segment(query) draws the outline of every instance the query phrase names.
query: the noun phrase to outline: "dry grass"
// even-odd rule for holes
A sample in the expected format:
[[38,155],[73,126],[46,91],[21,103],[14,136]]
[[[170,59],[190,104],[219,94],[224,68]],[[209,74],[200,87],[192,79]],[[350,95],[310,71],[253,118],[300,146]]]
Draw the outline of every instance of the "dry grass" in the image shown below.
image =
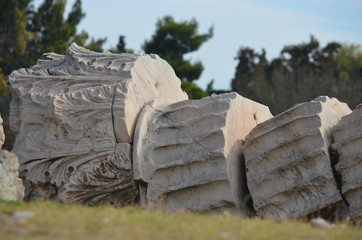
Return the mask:
[[[208,239],[249,239],[253,240],[272,239],[292,239],[311,240],[330,239],[362,240],[362,230],[361,225],[339,224],[327,229],[312,228],[308,223],[298,221],[284,221],[278,222],[270,220],[262,220],[255,218],[236,217],[226,213],[218,215],[183,213],[170,214],[154,210],[147,210],[135,207],[115,208],[109,206],[93,207],[87,207],[72,205],[64,205],[47,202],[34,202],[30,203],[8,202],[0,201],[0,239],[8,240],[17,239],[103,239],[111,240],[116,239],[141,239],[145,240],[152,239],[159,240],[168,239]],[[30,211],[34,216],[27,219],[16,219],[13,214],[20,211]]]

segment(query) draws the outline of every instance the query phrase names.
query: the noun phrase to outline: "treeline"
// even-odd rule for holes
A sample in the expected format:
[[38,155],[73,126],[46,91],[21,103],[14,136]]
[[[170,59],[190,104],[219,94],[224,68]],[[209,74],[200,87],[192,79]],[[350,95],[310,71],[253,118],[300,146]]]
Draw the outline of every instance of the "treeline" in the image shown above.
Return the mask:
[[[157,20],[155,33],[139,47],[146,53],[156,53],[167,61],[174,69],[177,75],[182,81],[182,87],[189,95],[190,99],[198,99],[216,93],[235,91],[244,96],[267,105],[276,114],[299,102],[308,101],[320,95],[326,95],[334,97],[349,104],[351,108],[362,102],[362,51],[359,45],[342,45],[333,41],[322,48],[315,38],[311,37],[310,42],[283,47],[279,57],[268,61],[264,50],[258,52],[250,48],[241,48],[237,54],[237,65],[235,77],[231,80],[231,90],[217,90],[213,88],[213,80],[208,84],[207,89],[203,90],[194,83],[200,76],[204,68],[203,64],[199,61],[193,62],[185,57],[186,54],[196,51],[206,42],[213,37],[213,26],[205,33],[198,33],[198,22],[194,19],[176,22],[170,15]],[[13,70],[34,65],[43,53],[51,52],[65,54],[66,48],[73,42],[94,51],[104,51],[103,46],[107,38],[94,39],[85,31],[78,32],[77,26],[85,16],[81,4],[81,0],[76,0],[67,16],[65,16],[66,0],[44,0],[36,10],[32,0],[0,0],[0,108],[4,123],[7,139],[4,148],[11,149],[13,139],[8,127],[9,104],[12,97],[6,87],[6,78]],[[135,51],[126,47],[125,36],[119,35],[119,41],[115,47],[107,50],[116,53],[127,52],[131,53]]]
[[321,47],[318,41],[312,36],[309,42],[296,45],[287,46],[282,49],[280,56],[270,61],[266,60],[266,53],[263,49],[261,54],[250,48],[241,48],[237,56],[238,64],[235,75],[231,85],[233,91],[236,91],[242,95],[269,106],[271,110],[274,114],[280,113],[295,104],[311,100],[316,97],[322,95],[326,95],[337,98],[341,101],[345,102],[352,108],[362,102],[362,51],[359,45],[342,45],[336,42],[330,42],[325,46]]

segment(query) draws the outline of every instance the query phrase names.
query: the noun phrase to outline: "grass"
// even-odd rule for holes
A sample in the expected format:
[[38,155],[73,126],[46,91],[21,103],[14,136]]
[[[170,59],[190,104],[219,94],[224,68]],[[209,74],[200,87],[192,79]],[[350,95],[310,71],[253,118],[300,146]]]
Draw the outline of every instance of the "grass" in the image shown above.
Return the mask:
[[[355,225],[349,224],[339,224],[327,229],[312,228],[307,222],[297,221],[285,221],[261,220],[257,218],[248,218],[235,216],[225,213],[214,215],[187,213],[180,213],[171,214],[154,210],[141,209],[136,207],[114,208],[110,206],[87,207],[75,205],[67,205],[48,202],[12,202],[0,201],[0,239],[8,240],[17,239],[105,239],[109,240],[116,239],[168,240],[189,239],[240,239],[261,240],[265,239],[312,240],[328,239],[343,240],[362,240],[362,229],[360,224]],[[33,217],[23,220],[16,219],[13,214],[20,211],[29,211],[33,213]]]

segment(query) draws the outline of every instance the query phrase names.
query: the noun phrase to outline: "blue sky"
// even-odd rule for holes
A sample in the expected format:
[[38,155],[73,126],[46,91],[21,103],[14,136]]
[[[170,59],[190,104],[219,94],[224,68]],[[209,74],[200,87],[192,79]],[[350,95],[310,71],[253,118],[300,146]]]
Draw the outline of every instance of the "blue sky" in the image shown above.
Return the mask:
[[[79,30],[86,30],[92,37],[108,37],[104,48],[109,49],[117,44],[119,35],[125,35],[127,47],[141,53],[141,44],[154,33],[156,20],[166,15],[172,15],[177,21],[195,18],[199,23],[201,33],[206,31],[210,26],[214,26],[214,37],[204,44],[199,51],[186,56],[194,60],[201,60],[205,67],[203,74],[195,83],[204,88],[211,79],[215,79],[214,87],[218,89],[229,89],[231,80],[235,73],[236,62],[235,57],[240,47],[247,46],[259,51],[265,47],[269,59],[276,57],[284,45],[296,44],[309,41],[310,35],[314,35],[323,45],[331,41],[337,41],[343,43],[362,44],[362,0],[227,0],[127,0],[83,0],[82,3],[86,16],[79,26]],[[72,5],[75,0],[68,0],[68,8]],[[36,5],[43,1],[35,0]]]

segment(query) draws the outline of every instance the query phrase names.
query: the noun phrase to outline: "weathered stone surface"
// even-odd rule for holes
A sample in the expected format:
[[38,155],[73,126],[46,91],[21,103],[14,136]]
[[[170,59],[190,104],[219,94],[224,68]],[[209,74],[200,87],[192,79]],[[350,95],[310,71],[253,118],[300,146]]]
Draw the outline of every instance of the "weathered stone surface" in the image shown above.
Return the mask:
[[5,200],[18,200],[17,191],[17,180],[19,172],[18,170],[19,168],[19,163],[18,159],[15,154],[9,152],[5,150],[0,150],[0,199]]
[[334,177],[329,156],[328,148],[331,143],[330,129],[344,116],[351,112],[347,105],[333,98],[320,97],[310,102],[300,104],[262,123],[252,130],[246,139],[243,149],[247,173],[247,182],[257,214],[262,217],[293,218],[304,216],[328,205],[343,200]]
[[339,180],[342,186],[341,190],[346,199],[349,204],[350,214],[354,217],[362,216],[362,126],[362,104],[360,104],[352,113],[342,118],[340,122],[332,129],[332,135],[335,142],[332,146],[333,152],[332,158],[336,164],[335,167],[341,178]]
[[[124,195],[126,203],[132,194],[128,194],[129,185],[124,183],[132,183],[131,169],[127,165],[130,160],[130,152],[136,120],[143,106],[155,99],[167,97],[174,102],[187,99],[187,95],[180,88],[181,83],[170,66],[156,55],[146,55],[95,53],[73,44],[68,49],[65,56],[52,53],[46,54],[31,68],[14,71],[9,77],[9,85],[14,97],[11,103],[10,121],[12,129],[18,133],[13,150],[18,155],[21,165],[21,175],[25,178],[26,198],[47,197],[58,199],[58,192],[62,201],[77,201],[91,204],[101,201],[100,199],[113,199],[116,194],[120,195],[120,188],[125,187]],[[109,177],[114,178],[114,193],[109,190],[102,192],[99,187],[105,187]],[[121,169],[122,174],[116,173],[113,167]],[[82,194],[89,183],[88,194]],[[84,175],[88,179],[83,181],[79,177]],[[118,142],[126,144],[119,148]],[[119,149],[126,151],[120,153]]]
[[242,187],[247,185],[241,181],[241,147],[243,140],[253,127],[272,116],[267,107],[242,97],[235,93],[230,93],[204,98],[200,100],[189,100],[161,107],[156,103],[145,106],[137,123],[135,135],[135,144],[133,154],[133,166],[135,179],[140,181],[141,202],[163,207],[169,210],[183,209],[196,210],[208,210],[220,208],[233,208],[240,203]]
[[24,185],[23,184],[23,180],[21,178],[17,178],[17,187],[16,185],[17,191],[17,199],[18,201],[22,201],[24,199],[25,189]]
[[117,143],[114,153],[109,153],[102,156],[98,156],[97,159],[91,161],[86,165],[79,167],[78,171],[69,177],[69,181],[59,190],[59,199],[65,202],[79,202],[86,203],[90,205],[95,205],[103,203],[111,203],[115,205],[120,206],[132,203],[135,198],[137,193],[133,179],[131,158],[132,154],[132,146],[127,143]]
[[1,114],[0,116],[0,149],[1,149],[3,144],[5,140],[5,136],[3,127],[2,123],[3,125],[3,119],[1,118]]

